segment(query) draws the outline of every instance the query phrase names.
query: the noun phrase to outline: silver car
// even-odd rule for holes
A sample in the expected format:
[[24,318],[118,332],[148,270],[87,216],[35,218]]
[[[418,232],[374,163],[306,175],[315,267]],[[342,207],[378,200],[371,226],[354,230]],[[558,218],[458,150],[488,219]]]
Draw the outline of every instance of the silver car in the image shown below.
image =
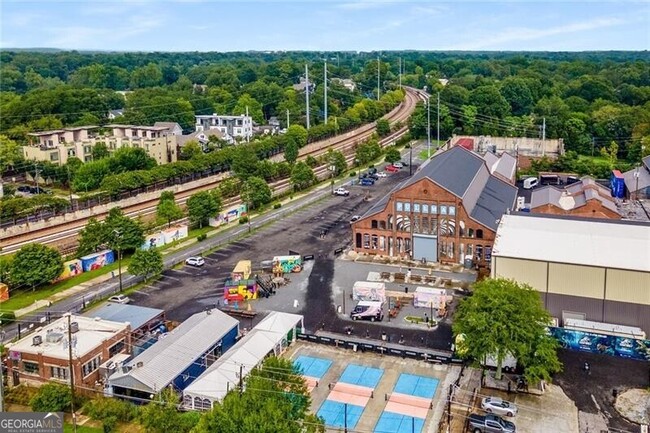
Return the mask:
[[481,406],[483,410],[489,413],[493,413],[499,415],[511,417],[515,416],[517,414],[518,410],[515,404],[501,399],[497,397],[487,397],[482,399]]

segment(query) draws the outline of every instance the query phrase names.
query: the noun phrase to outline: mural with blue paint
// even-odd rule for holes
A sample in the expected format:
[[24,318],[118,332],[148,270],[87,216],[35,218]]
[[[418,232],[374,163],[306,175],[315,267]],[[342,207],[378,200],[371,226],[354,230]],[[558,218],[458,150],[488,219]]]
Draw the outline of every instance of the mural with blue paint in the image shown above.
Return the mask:
[[650,340],[644,340],[585,332],[555,327],[549,327],[550,332],[559,342],[561,346],[568,349],[600,354],[604,354],[626,358],[650,361]]

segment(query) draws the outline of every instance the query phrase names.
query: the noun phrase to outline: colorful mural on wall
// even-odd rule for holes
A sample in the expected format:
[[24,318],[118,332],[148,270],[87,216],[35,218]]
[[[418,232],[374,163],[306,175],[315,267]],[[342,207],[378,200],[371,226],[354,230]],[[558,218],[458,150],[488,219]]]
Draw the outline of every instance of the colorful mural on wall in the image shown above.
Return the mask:
[[209,225],[213,227],[217,227],[223,224],[226,224],[233,221],[237,221],[241,217],[247,215],[247,208],[245,204],[241,204],[231,208],[221,213],[214,218],[209,218]]
[[599,334],[556,327],[549,327],[550,332],[559,342],[562,347],[575,350],[593,353],[604,354],[626,358],[650,361],[650,340],[645,340]]
[[101,268],[115,261],[115,256],[113,250],[105,250],[100,252],[88,255],[81,258],[82,268],[83,272],[86,272]]
[[72,277],[83,273],[82,261],[78,259],[68,261],[64,262],[64,268],[62,274],[53,282],[58,282]]
[[173,226],[152,234],[147,235],[141,249],[147,250],[153,247],[159,247],[188,237],[188,227],[185,225],[181,226]]

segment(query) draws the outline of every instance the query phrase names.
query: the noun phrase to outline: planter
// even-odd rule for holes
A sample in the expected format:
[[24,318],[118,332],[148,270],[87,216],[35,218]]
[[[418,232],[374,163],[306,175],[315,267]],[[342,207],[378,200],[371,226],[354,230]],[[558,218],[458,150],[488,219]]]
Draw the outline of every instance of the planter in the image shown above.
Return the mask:
[[[423,318],[419,316],[406,316],[404,319],[407,323],[420,325],[427,326],[427,324]],[[433,320],[432,322],[430,319],[429,323],[429,327],[433,328],[437,326],[437,321]]]

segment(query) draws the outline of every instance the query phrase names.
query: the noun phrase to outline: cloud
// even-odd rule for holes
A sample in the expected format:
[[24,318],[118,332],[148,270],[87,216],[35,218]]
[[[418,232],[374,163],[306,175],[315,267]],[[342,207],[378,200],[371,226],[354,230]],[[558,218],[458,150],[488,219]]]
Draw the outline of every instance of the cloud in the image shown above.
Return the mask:
[[112,45],[116,42],[127,40],[147,33],[155,29],[163,26],[166,20],[162,15],[146,17],[131,17],[119,25],[112,26],[105,22],[103,27],[93,26],[75,26],[53,27],[47,30],[54,35],[50,41],[53,46],[64,48],[94,48],[98,45],[82,47],[79,45],[84,42],[89,43],[94,43],[103,46]]
[[475,50],[489,48],[498,49],[511,42],[536,40],[548,37],[599,29],[609,27],[620,25],[626,23],[624,19],[609,17],[603,17],[581,22],[572,23],[564,25],[542,29],[536,29],[523,27],[519,28],[514,27],[505,29],[501,32],[491,35],[478,36],[474,42],[461,43],[448,48],[454,50]]

